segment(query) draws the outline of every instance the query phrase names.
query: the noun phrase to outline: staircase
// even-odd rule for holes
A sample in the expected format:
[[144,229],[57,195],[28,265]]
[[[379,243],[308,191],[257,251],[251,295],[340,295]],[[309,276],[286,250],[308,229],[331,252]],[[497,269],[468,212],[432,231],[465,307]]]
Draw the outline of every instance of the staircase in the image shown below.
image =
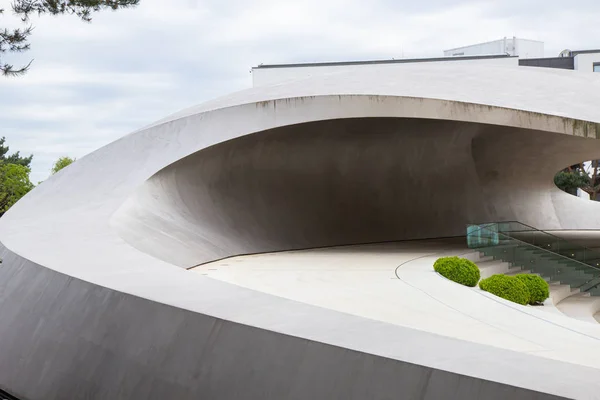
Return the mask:
[[498,273],[511,274],[522,273],[533,273],[542,277],[567,297],[571,294],[564,287],[569,286],[572,292],[579,292],[583,295],[600,296],[600,252],[570,242],[551,234],[519,222],[488,223],[467,226],[467,241],[470,248],[477,249],[483,256],[479,264],[483,278]]
[[[480,276],[482,280],[496,274],[502,274],[510,276],[513,276],[520,273],[535,273],[531,270],[526,270],[519,266],[515,267],[511,266],[510,263],[500,260],[496,260],[491,256],[487,256],[483,253],[477,252],[466,256],[477,265],[480,270]],[[567,298],[580,294],[579,289],[573,289],[568,285],[562,284],[558,282],[549,282],[550,296],[551,304],[556,305]],[[585,293],[580,295],[589,296],[589,294]],[[596,298],[600,301],[600,297]]]

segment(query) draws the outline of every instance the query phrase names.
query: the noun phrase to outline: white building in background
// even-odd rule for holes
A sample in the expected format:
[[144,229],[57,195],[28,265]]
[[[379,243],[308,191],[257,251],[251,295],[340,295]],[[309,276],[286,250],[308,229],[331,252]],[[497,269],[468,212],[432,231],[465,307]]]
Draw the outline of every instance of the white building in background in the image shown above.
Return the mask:
[[513,66],[527,66],[576,70],[586,72],[600,72],[600,50],[582,50],[576,51],[564,50],[556,57],[544,57],[544,42],[513,37],[467,46],[452,49],[444,51],[444,57],[432,58],[399,59],[308,63],[260,65],[252,69],[254,87],[340,72],[358,72],[377,65],[379,69],[396,70],[400,73],[406,64],[437,62],[444,64],[458,62],[473,64],[487,64]]
[[444,51],[444,56],[448,57],[467,56],[494,55],[504,55],[517,56],[522,59],[533,58],[539,58],[544,57],[544,42],[533,40],[518,38],[515,37],[511,38],[504,37],[503,39],[487,42],[461,47],[450,49]]
[[504,55],[518,57],[518,65],[525,66],[533,66],[551,68],[569,69],[587,72],[600,72],[600,49],[594,50],[564,50],[556,57],[544,57],[544,42],[514,37],[510,38],[503,38],[503,39],[446,50],[444,52],[444,57],[460,57],[499,56]]

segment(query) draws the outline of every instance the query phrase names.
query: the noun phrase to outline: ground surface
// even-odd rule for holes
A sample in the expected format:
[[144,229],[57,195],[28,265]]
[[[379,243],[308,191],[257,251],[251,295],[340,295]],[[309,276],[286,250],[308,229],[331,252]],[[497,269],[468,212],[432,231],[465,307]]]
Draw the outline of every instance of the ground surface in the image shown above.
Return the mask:
[[470,253],[462,240],[439,240],[435,241],[419,241],[274,253],[235,257],[204,265],[191,270],[212,278],[297,301],[330,309],[450,337],[559,360],[577,363],[593,367],[600,367],[600,325],[574,319],[561,314],[549,304],[543,307],[521,306],[498,298],[476,288],[468,288],[449,281],[434,272],[432,266],[436,258],[445,255]]

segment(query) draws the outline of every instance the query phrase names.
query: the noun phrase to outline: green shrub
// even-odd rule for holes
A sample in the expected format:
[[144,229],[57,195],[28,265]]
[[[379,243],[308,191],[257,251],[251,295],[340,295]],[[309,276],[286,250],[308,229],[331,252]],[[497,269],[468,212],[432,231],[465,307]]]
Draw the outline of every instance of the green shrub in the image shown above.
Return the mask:
[[510,301],[523,305],[529,304],[530,295],[526,284],[520,279],[511,276],[501,275],[494,275],[479,282],[479,287],[483,290]]
[[463,258],[455,257],[441,257],[434,264],[434,270],[448,279],[461,284],[472,287],[476,286],[480,278],[480,272],[478,267],[471,261]]
[[530,295],[529,302],[532,305],[542,303],[549,297],[549,285],[544,279],[539,276],[531,274],[518,274],[514,277],[524,283],[527,287]]

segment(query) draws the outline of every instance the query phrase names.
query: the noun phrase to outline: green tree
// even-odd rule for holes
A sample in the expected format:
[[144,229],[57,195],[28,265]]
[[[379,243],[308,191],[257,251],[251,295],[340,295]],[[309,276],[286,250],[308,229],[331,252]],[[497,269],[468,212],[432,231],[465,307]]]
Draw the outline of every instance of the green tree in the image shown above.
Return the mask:
[[[0,72],[6,76],[14,76],[24,74],[29,69],[31,62],[26,65],[15,68],[14,66],[3,61],[2,57],[8,52],[18,53],[26,51],[30,49],[30,45],[27,40],[34,28],[29,24],[29,17],[34,14],[40,15],[45,14],[55,15],[66,14],[71,14],[76,16],[86,22],[92,22],[91,14],[106,9],[117,10],[121,8],[126,8],[136,6],[140,0],[13,0],[12,5],[12,10],[15,15],[19,17],[26,26],[22,28],[12,29],[0,28]],[[0,8],[0,16],[4,13],[4,9]]]
[[9,147],[5,143],[5,136],[0,139],[0,163],[9,164],[17,164],[29,168],[32,160],[33,155],[26,157],[21,157],[19,151],[15,153],[8,155]]
[[33,188],[34,186],[29,179],[30,169],[24,165],[6,163],[2,162],[0,165],[0,216],[4,215],[6,211]]
[[588,185],[590,181],[589,176],[583,172],[577,171],[561,171],[555,175],[554,181],[557,187],[566,192],[575,195],[577,194],[577,189],[582,188]]
[[76,161],[76,159],[71,158],[67,156],[63,156],[65,157],[60,157],[53,165],[52,169],[51,170],[52,174],[55,174],[62,169],[66,167]]
[[571,194],[576,195],[577,193],[577,189],[581,189],[589,194],[591,200],[598,200],[598,195],[600,192],[600,160],[590,160],[569,166],[555,175],[554,182],[559,188]]

